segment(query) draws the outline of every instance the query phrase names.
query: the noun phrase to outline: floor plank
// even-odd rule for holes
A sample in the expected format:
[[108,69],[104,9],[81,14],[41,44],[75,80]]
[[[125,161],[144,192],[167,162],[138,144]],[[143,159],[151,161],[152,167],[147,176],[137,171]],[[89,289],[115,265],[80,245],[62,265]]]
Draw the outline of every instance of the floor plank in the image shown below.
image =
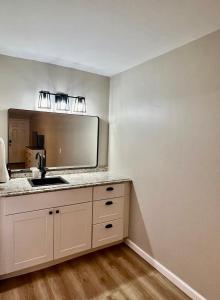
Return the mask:
[[148,300],[185,300],[190,298],[188,297],[151,266],[125,245],[121,244],[113,247],[98,251],[44,270],[39,271],[6,280],[0,281],[0,300],[85,300],[89,299],[100,300],[106,299],[113,300],[127,300],[131,299],[140,300],[144,299]]

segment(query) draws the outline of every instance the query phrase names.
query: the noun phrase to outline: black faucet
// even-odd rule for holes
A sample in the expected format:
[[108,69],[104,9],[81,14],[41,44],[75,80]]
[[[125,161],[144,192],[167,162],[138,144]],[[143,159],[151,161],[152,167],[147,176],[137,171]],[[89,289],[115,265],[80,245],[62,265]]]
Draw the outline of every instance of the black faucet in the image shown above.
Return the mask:
[[38,164],[38,168],[40,171],[41,175],[41,179],[44,179],[46,174],[46,172],[47,170],[45,165],[46,163],[45,155],[42,154],[38,152],[36,155],[36,159],[39,159]]

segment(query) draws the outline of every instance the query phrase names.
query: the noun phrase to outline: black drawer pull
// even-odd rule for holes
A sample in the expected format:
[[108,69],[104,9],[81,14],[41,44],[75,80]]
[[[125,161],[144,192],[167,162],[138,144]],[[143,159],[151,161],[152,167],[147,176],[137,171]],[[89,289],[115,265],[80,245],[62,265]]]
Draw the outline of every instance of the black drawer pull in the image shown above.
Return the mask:
[[109,229],[107,228],[112,228],[114,226],[112,224],[108,224],[104,227],[106,228]]
[[107,186],[106,191],[113,191],[115,189],[112,187],[108,187]]
[[107,205],[112,205],[114,203],[112,201],[108,201],[104,204]]
[[57,215],[60,211],[58,210],[56,210]]
[[53,213],[53,211],[49,211],[49,214],[52,215]]

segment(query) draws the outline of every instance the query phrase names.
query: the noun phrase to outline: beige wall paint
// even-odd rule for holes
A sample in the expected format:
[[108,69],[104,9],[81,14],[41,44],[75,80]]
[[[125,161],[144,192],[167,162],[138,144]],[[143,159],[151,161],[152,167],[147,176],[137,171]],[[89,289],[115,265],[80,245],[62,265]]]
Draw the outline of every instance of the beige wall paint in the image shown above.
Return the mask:
[[111,81],[110,122],[110,170],[119,171],[132,178],[133,182],[129,235],[130,239],[199,292],[210,300],[220,300],[220,157],[220,30],[203,38],[113,77]]
[[100,117],[100,135],[99,164],[100,166],[107,165],[108,151],[108,124],[109,102],[109,78],[102,76],[69,68],[28,60],[14,58],[6,56],[0,55],[0,134],[7,143],[7,108],[35,109],[35,105],[38,98],[38,94],[39,90],[48,90],[52,92],[64,92],[73,95],[81,95],[86,97],[87,103],[87,114],[92,115],[96,115]]

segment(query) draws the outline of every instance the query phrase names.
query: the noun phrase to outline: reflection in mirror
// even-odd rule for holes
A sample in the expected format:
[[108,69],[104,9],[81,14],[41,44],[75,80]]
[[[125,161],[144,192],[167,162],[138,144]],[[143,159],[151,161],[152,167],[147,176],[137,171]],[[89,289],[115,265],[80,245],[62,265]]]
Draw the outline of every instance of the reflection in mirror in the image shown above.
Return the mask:
[[8,114],[8,167],[11,169],[25,169],[37,166],[36,154],[39,153],[46,155],[46,167],[52,168],[57,167],[85,168],[92,167],[96,167],[98,162],[98,145],[99,123],[99,118],[92,116],[66,114],[46,112],[22,110],[16,109],[9,109]]

